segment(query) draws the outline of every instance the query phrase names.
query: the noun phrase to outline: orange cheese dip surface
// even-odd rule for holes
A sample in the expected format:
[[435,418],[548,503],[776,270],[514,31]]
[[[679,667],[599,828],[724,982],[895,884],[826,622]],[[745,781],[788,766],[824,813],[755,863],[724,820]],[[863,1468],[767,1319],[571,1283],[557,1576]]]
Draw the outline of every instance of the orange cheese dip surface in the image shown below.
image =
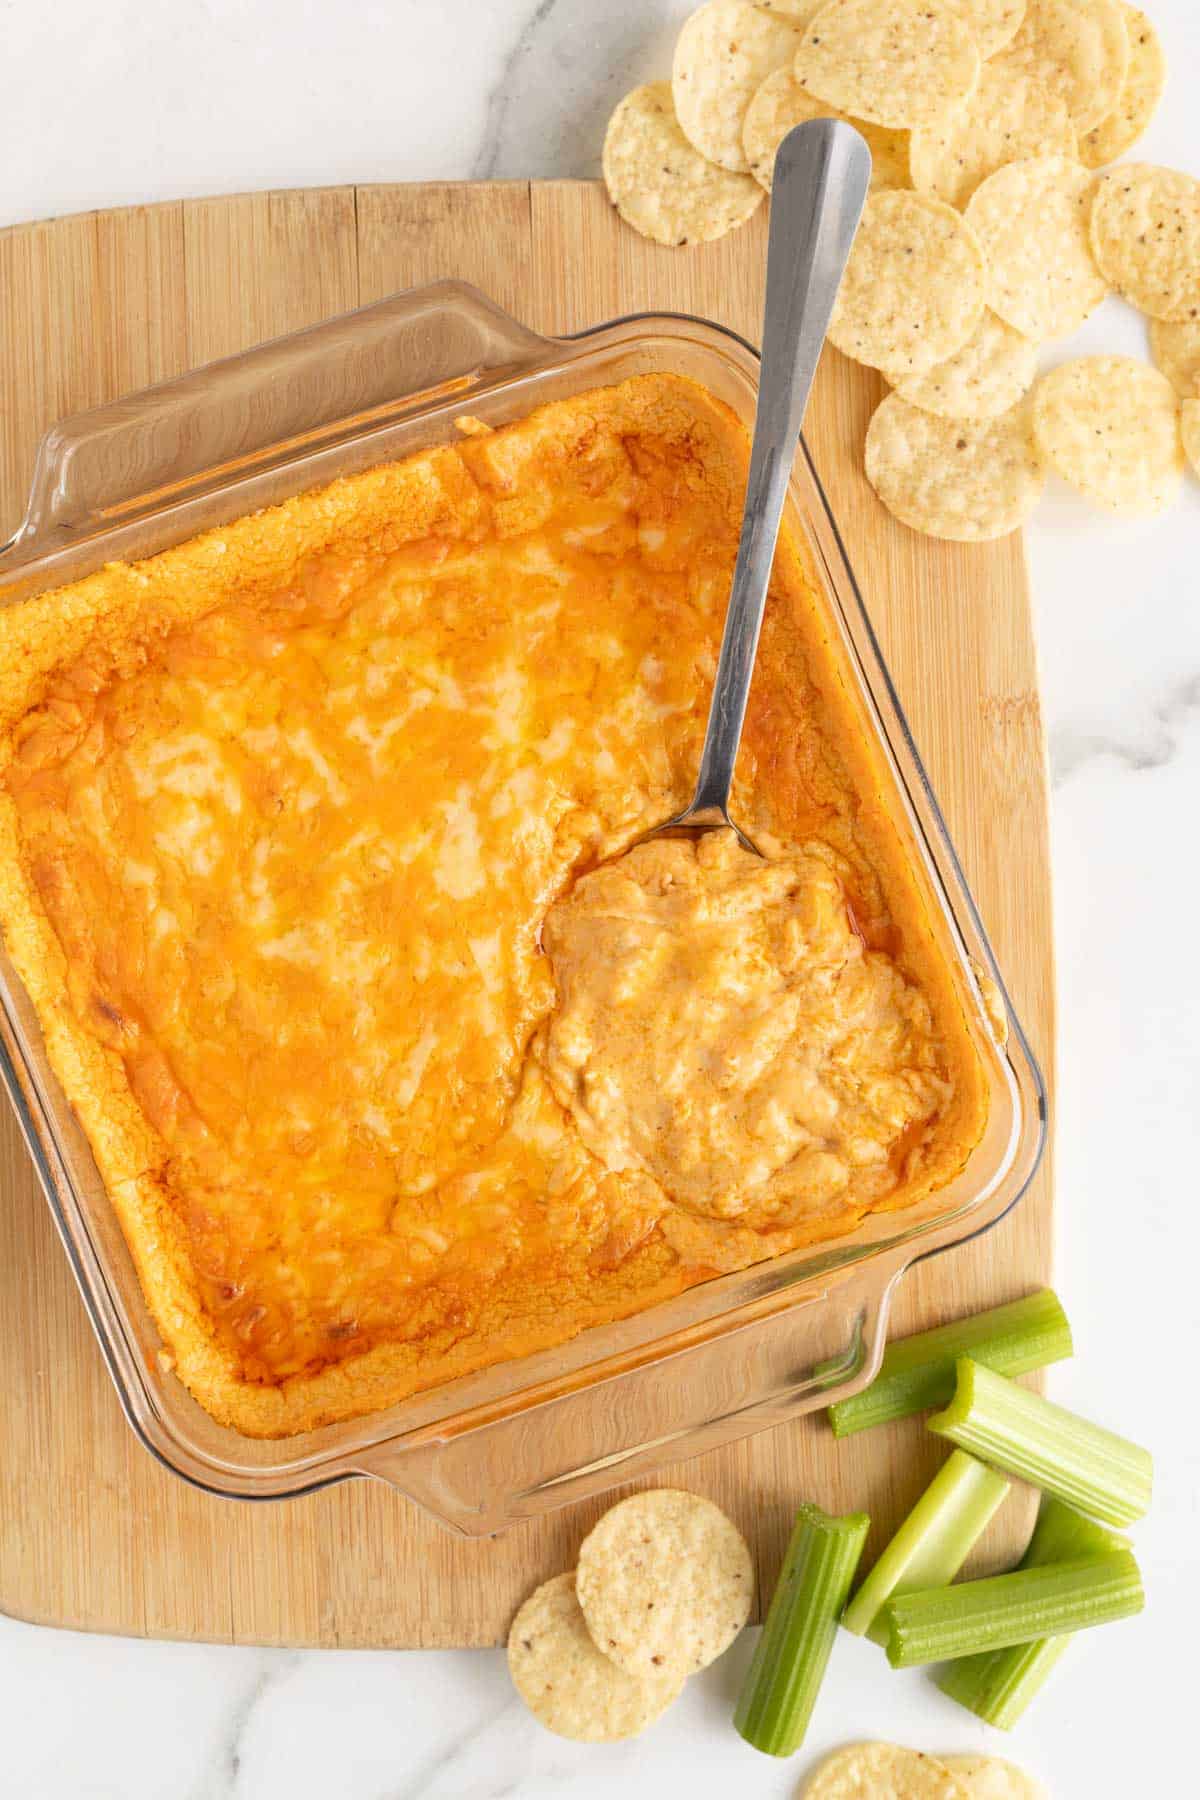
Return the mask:
[[714,1274],[850,1231],[872,1207],[909,1205],[958,1174],[983,1129],[986,1099],[970,1032],[886,807],[882,781],[795,545],[780,546],[739,772],[736,814],[769,850],[756,868],[731,842],[664,847],[597,867],[686,800],[694,778],[738,533],[747,444],[733,416],[684,379],[645,377],[548,406],[517,424],[344,480],[130,566],[119,565],[0,614],[0,916],[62,1085],[86,1127],[164,1340],[190,1390],[223,1424],[278,1436],[358,1413],[639,1310]]

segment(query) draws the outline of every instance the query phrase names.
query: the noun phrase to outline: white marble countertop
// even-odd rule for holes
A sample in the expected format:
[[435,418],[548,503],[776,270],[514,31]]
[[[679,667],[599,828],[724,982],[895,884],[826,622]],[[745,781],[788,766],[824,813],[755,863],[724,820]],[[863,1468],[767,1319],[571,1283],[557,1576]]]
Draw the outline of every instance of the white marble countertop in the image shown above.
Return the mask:
[[[1194,1762],[1200,1458],[1195,1398],[1186,1385],[1200,1362],[1196,1172],[1200,1138],[1200,976],[1190,924],[1200,873],[1200,486],[1194,482],[1165,522],[1110,523],[1056,490],[1029,532],[1054,780],[1053,832],[1061,1012],[1057,1280],[1076,1329],[1078,1358],[1053,1373],[1053,1394],[1152,1445],[1157,1457],[1156,1508],[1137,1538],[1150,1599],[1143,1618],[1079,1642],[1010,1748],[1062,1800],[1186,1792]],[[442,177],[594,174],[607,110],[632,82],[667,70],[674,25],[691,7],[682,0],[210,0],[4,1],[5,100],[0,119],[0,224],[98,206],[273,186]],[[806,1759],[777,1765],[744,1747],[727,1722],[748,1642],[699,1679],[664,1721],[637,1744],[585,1749],[545,1735],[515,1701],[497,1653],[287,1653],[91,1638],[0,1621],[4,1790],[42,1800],[330,1800],[571,1795],[793,1795]],[[890,1736],[929,1750],[1008,1744],[940,1697],[921,1673],[884,1675],[875,1647],[842,1636],[810,1741],[814,1753],[853,1736]],[[1166,102],[1144,145],[1145,157],[1200,171],[1200,39],[1193,0],[1150,0],[1173,64]],[[1145,354],[1141,322],[1110,299],[1071,346]]]

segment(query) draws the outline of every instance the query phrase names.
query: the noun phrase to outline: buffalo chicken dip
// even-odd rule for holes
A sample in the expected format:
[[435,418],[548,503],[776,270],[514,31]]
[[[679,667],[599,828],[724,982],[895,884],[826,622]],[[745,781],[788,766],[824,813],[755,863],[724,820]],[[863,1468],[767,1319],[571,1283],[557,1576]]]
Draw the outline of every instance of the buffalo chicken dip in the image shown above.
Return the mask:
[[687,799],[694,779],[738,536],[748,445],[733,415],[686,379],[649,375],[548,405],[520,422],[368,472],[0,612],[0,917],[63,1089],[83,1123],[176,1372],[216,1419],[249,1435],[280,1436],[389,1405],[415,1392],[647,1308],[713,1275],[850,1233],[870,1210],[913,1205],[960,1172],[986,1123],[983,1077],[961,1001],[891,814],[880,756],[861,728],[827,616],[795,542],[781,539],[739,768],[736,810],[766,854],[754,858],[729,833],[625,848]]

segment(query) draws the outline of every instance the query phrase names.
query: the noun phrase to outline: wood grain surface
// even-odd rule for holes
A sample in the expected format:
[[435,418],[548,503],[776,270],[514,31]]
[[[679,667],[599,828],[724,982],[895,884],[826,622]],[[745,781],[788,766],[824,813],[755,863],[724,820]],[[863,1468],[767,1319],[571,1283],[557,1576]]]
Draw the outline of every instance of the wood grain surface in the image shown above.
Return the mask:
[[[528,1586],[567,1565],[600,1503],[578,1506],[489,1542],[458,1540],[380,1483],[358,1481],[302,1499],[259,1505],[222,1501],[193,1490],[152,1461],[125,1424],[7,1106],[0,1108],[0,1336],[7,1358],[0,1421],[0,1608],[27,1619],[104,1631],[285,1645],[482,1645],[498,1639]],[[642,307],[703,313],[758,340],[766,213],[718,244],[676,251],[650,246],[620,225],[594,183],[404,185],[272,193],[74,217],[0,232],[0,541],[20,518],[38,436],[56,418],[410,285],[449,275],[471,280],[533,327],[562,332]],[[1052,1061],[1053,1011],[1044,749],[1022,546],[1019,536],[988,546],[943,546],[910,534],[881,509],[860,472],[865,424],[882,390],[876,376],[827,351],[811,408],[808,437],[895,678],[1018,1007],[1047,1075]],[[915,1422],[835,1443],[819,1415],[679,1466],[667,1477],[711,1494],[741,1522],[756,1549],[762,1585],[772,1581],[793,1510],[800,1498],[871,1511],[876,1544],[928,1479],[938,1452]],[[1051,1233],[1049,1159],[1024,1203],[990,1234],[915,1268],[905,1279],[893,1319],[899,1333],[1020,1294],[1048,1277]],[[989,1561],[1012,1555],[1029,1523],[1028,1498],[1015,1498],[1001,1511],[984,1552]]]

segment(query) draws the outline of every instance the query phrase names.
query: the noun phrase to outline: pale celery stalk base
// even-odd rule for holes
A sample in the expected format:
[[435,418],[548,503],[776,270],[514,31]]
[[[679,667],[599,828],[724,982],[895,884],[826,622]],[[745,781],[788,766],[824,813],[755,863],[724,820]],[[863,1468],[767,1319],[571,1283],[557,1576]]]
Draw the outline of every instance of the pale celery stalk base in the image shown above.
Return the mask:
[[849,1630],[883,1644],[887,1634],[877,1618],[883,1605],[895,1595],[950,1585],[972,1548],[1008,1492],[1009,1482],[962,1451],[955,1450],[910,1512],[871,1569],[847,1607],[841,1622]]

